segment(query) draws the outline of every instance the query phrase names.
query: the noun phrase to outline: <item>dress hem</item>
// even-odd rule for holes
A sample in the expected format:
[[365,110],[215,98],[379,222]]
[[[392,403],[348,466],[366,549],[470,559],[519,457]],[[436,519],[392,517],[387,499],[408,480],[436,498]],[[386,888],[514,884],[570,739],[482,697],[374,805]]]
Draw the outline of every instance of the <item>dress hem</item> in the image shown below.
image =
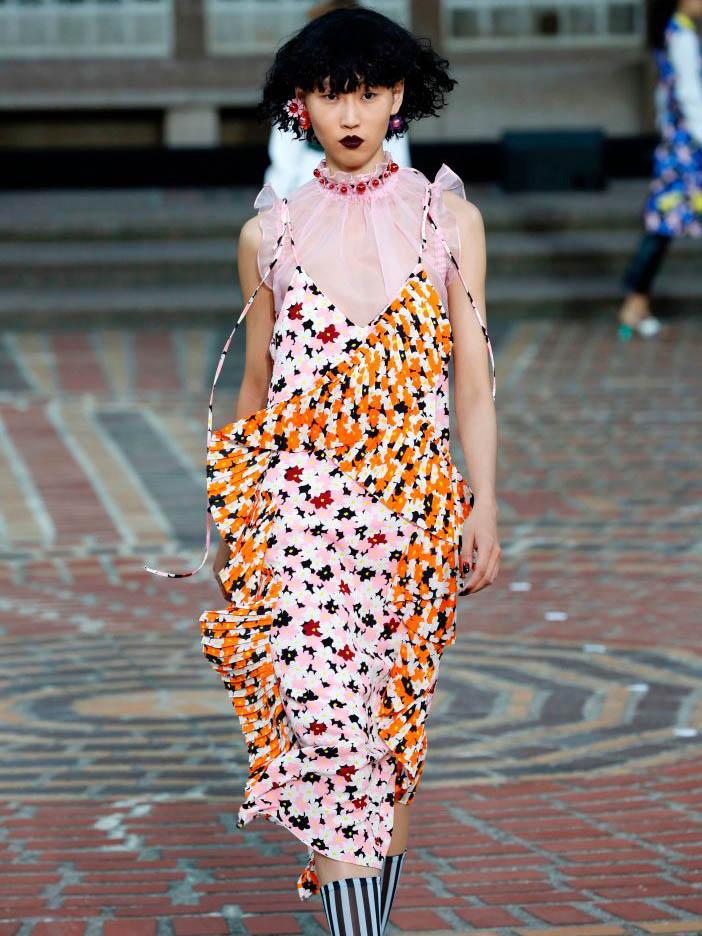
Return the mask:
[[[329,855],[314,847],[305,835],[305,831],[283,821],[275,810],[275,806],[271,805],[267,807],[257,807],[256,811],[248,813],[243,820],[239,817],[236,824],[238,828],[243,829],[256,819],[260,819],[271,822],[290,832],[294,837],[308,848],[309,859],[315,850],[332,860],[343,861],[348,863],[379,870],[383,869],[384,859],[378,863],[374,861],[368,862],[361,861],[356,855],[351,856],[339,855]],[[312,896],[314,892],[303,893],[298,886],[299,900],[305,900]]]

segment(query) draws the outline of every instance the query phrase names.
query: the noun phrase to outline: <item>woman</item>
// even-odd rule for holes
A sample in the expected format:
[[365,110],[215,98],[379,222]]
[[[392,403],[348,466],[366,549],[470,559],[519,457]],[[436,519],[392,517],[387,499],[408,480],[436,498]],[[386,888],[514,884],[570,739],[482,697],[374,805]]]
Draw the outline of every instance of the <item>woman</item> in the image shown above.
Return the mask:
[[[309,859],[297,882],[301,898],[320,892],[332,934],[379,936],[384,931],[407,846],[409,813],[424,765],[426,720],[443,650],[454,641],[458,588],[472,595],[496,580],[500,553],[496,527],[494,369],[491,383],[485,357],[492,348],[477,305],[484,305],[485,247],[482,215],[465,197],[462,181],[444,164],[432,183],[414,168],[397,166],[383,149],[383,141],[413,120],[437,113],[454,83],[430,46],[379,13],[360,9],[334,11],[308,24],[279,50],[265,80],[261,109],[273,122],[319,140],[325,153],[314,173],[287,201],[265,184],[254,203],[258,211],[241,229],[237,262],[248,314],[245,367],[234,422],[212,432],[212,395],[208,424],[209,509],[222,536],[214,571],[228,605],[200,617],[204,652],[221,675],[238,713],[249,752],[250,770],[238,826],[260,815],[284,826],[307,846]],[[449,453],[448,366],[453,351],[456,420],[472,483],[471,489],[457,471]],[[219,361],[216,380],[232,336]]]
[[658,126],[662,137],[654,156],[654,173],[644,211],[645,232],[623,280],[627,294],[619,312],[619,336],[626,341],[635,333],[647,337],[659,334],[661,322],[651,314],[649,295],[650,288],[673,239],[677,237],[702,238],[702,58],[694,21],[702,21],[702,0],[653,0],[649,10],[649,44],[654,50],[659,77],[656,96]]

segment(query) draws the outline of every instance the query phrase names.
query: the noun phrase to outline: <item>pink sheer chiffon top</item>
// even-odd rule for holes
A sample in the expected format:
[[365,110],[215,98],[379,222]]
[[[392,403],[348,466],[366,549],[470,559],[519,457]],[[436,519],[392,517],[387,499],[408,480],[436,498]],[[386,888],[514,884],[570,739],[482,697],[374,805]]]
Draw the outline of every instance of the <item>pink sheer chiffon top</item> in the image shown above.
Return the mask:
[[[419,170],[404,166],[389,172],[392,158],[385,149],[383,159],[371,172],[360,174],[328,171],[325,159],[320,160],[313,176],[290,195],[287,204],[295,256],[286,241],[272,270],[266,275],[284,225],[284,201],[268,182],[260,190],[255,201],[262,236],[258,252],[259,275],[274,294],[274,309],[279,312],[297,260],[309,277],[347,319],[360,327],[368,325],[394,300],[415,267],[420,236],[423,201],[427,184],[431,185],[431,213],[454,257],[460,259],[460,238],[455,217],[444,201],[443,194],[449,190],[465,200],[464,182],[444,163],[431,183]],[[447,303],[447,287],[458,274],[432,225],[422,262],[445,307]]]

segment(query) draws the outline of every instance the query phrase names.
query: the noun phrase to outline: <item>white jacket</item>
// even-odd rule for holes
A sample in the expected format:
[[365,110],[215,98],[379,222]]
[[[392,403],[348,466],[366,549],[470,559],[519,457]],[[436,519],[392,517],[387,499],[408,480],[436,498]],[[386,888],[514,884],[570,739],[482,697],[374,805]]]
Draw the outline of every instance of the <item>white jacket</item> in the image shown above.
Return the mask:
[[[675,73],[676,83],[676,94],[687,126],[694,140],[702,147],[702,59],[700,53],[700,42],[694,29],[683,29],[672,34],[668,43],[668,54]],[[665,106],[665,89],[659,85],[656,95],[657,125],[661,130],[663,109]]]

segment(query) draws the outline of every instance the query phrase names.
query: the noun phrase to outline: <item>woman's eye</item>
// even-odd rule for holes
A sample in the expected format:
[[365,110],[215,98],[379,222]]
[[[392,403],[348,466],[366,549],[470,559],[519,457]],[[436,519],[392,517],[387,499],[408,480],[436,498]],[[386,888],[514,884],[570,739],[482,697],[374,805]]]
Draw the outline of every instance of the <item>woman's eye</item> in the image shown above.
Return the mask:
[[364,96],[368,95],[372,98],[376,96],[376,93],[374,92],[366,91],[368,92],[364,92]]

